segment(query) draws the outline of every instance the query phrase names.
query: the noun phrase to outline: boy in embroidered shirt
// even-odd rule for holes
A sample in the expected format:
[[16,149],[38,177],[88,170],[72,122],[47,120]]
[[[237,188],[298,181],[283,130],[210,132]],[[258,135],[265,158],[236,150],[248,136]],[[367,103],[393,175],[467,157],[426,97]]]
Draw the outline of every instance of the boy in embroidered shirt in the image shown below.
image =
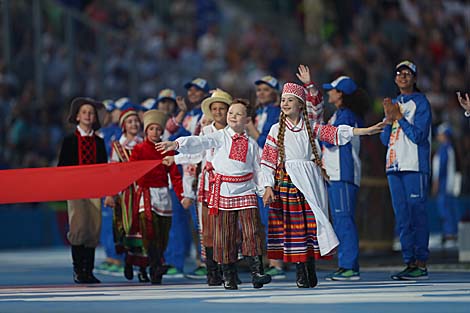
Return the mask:
[[337,128],[330,125],[322,125],[309,119],[306,104],[306,90],[302,86],[292,83],[285,83],[281,97],[281,113],[280,122],[274,125],[271,129],[264,147],[261,164],[264,185],[266,189],[263,199],[266,204],[272,203],[269,214],[268,247],[268,258],[277,259],[296,263],[297,276],[296,283],[299,288],[315,287],[318,283],[315,268],[315,258],[330,255],[339,243],[328,218],[327,192],[324,180],[327,177],[322,165],[314,138],[338,145],[348,143],[354,135],[370,135],[380,132],[383,127],[383,122],[368,128],[353,128],[342,124]]
[[[213,235],[215,223],[215,215],[210,215],[208,206],[209,200],[209,194],[213,184],[214,170],[212,163],[213,157],[216,150],[212,148],[203,152],[202,154],[179,154],[175,156],[169,156],[164,158],[163,163],[169,165],[174,162],[177,164],[194,164],[201,163],[201,173],[199,178],[198,199],[198,210],[200,204],[200,225],[202,244],[205,249],[206,256],[207,282],[209,286],[218,286],[222,284],[222,279],[218,265],[213,258]],[[211,134],[227,127],[227,115],[228,109],[232,101],[231,95],[221,89],[217,89],[212,93],[211,97],[205,99],[202,103],[201,107],[204,114],[201,120],[207,119],[212,122],[202,128],[200,136]]]
[[[183,191],[181,174],[175,165],[167,166],[160,164],[137,181],[137,188],[134,205],[139,211],[140,230],[143,238],[143,245],[148,255],[150,268],[150,280],[152,284],[161,284],[163,274],[167,271],[163,265],[163,255],[168,243],[169,231],[171,226],[172,206],[169,188],[168,176],[170,176],[175,192],[179,200],[183,200]],[[143,160],[162,160],[166,153],[161,153],[155,149],[156,143],[160,141],[164,130],[164,126],[168,118],[166,114],[157,110],[149,110],[144,115],[144,126],[145,138],[144,142],[136,145],[130,158],[130,161]]]
[[[73,278],[76,283],[101,283],[93,274],[95,253],[95,249],[99,242],[101,226],[101,199],[79,199],[67,201],[67,208],[69,223],[69,230],[67,237],[71,245],[73,264]],[[86,98],[76,98],[71,102],[70,114],[68,120],[71,123],[77,125],[74,133],[68,135],[64,138],[60,152],[58,166],[64,166],[81,165],[103,163],[107,163],[107,156],[104,141],[95,133],[100,127],[100,123],[98,117],[98,109],[102,108],[103,104],[92,99]]]
[[214,182],[210,195],[209,204],[210,214],[216,215],[214,235],[214,260],[222,264],[225,289],[238,289],[236,280],[235,265],[238,249],[236,237],[241,225],[243,237],[242,252],[249,264],[251,272],[253,287],[260,288],[271,281],[271,277],[264,274],[262,263],[263,244],[257,200],[257,192],[260,192],[259,183],[260,174],[258,145],[252,138],[248,138],[245,132],[245,126],[249,119],[248,102],[240,99],[235,99],[229,109],[227,117],[227,123],[229,127],[205,136],[196,136],[182,137],[173,142],[163,142],[156,145],[157,149],[164,151],[177,150],[182,153],[191,154],[200,153],[208,149],[215,148],[215,152],[212,163],[214,170]]

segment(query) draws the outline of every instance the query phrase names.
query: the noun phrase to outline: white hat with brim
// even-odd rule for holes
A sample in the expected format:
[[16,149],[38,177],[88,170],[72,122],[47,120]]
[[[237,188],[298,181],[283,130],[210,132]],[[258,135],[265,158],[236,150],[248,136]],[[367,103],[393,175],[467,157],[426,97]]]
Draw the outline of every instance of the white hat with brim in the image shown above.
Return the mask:
[[212,93],[211,97],[204,99],[201,105],[201,108],[205,116],[210,119],[214,119],[211,113],[210,107],[212,103],[219,102],[226,104],[230,107],[232,100],[232,96],[228,93],[220,89],[217,89]]

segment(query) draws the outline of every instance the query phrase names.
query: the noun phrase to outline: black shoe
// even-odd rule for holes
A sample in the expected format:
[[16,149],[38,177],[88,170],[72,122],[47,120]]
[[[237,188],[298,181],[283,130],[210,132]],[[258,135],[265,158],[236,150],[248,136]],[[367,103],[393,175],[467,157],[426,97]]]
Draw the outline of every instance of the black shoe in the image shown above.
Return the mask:
[[247,260],[251,273],[253,287],[256,289],[262,288],[264,284],[267,284],[271,282],[271,276],[268,274],[264,274],[264,270],[261,256],[245,256],[246,261]]
[[74,282],[78,284],[87,284],[88,282],[87,277],[85,273],[83,270],[74,270],[73,275]]
[[130,264],[126,263],[124,269],[124,275],[127,280],[132,280],[134,276],[134,273],[132,264]]
[[92,284],[97,284],[102,282],[94,276],[93,273],[88,273],[86,274],[87,278],[87,283]]
[[314,288],[318,283],[318,279],[316,273],[315,263],[315,259],[311,257],[310,257],[307,262],[306,267],[307,267],[309,286],[310,288]]
[[223,280],[224,280],[223,284],[225,289],[228,290],[237,290],[238,288],[236,281],[235,274],[235,264],[231,263],[232,264],[224,264],[222,265],[223,275]]
[[306,263],[300,262],[296,264],[296,284],[298,288],[309,288],[309,284],[308,279],[307,272],[305,264]]
[[145,268],[140,268],[138,275],[138,278],[139,282],[144,283],[146,283],[150,282],[150,279]]

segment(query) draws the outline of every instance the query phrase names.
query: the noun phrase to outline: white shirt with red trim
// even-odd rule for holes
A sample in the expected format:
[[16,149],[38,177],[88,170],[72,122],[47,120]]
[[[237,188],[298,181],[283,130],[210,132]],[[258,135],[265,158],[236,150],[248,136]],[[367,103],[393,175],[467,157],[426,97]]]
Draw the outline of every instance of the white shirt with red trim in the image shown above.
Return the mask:
[[243,158],[246,156],[246,162],[238,160],[239,154],[235,158],[231,153],[232,144],[235,133],[230,127],[202,136],[195,136],[181,137],[175,140],[179,145],[178,151],[184,154],[196,154],[211,149],[214,151],[212,162],[215,174],[238,177],[253,173],[253,179],[243,182],[222,182],[220,188],[220,205],[218,209],[223,210],[237,210],[257,207],[257,194],[261,195],[264,191],[261,182],[261,174],[259,150],[258,144],[244,133],[248,141],[248,147]]

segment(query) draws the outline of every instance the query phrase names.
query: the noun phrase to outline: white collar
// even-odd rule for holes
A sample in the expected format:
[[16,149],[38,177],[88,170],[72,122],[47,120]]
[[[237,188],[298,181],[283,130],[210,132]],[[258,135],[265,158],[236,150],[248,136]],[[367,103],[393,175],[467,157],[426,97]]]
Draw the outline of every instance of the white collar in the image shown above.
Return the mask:
[[89,133],[88,133],[83,130],[79,125],[77,125],[77,129],[79,132],[81,136],[93,136],[94,134],[93,128]]

